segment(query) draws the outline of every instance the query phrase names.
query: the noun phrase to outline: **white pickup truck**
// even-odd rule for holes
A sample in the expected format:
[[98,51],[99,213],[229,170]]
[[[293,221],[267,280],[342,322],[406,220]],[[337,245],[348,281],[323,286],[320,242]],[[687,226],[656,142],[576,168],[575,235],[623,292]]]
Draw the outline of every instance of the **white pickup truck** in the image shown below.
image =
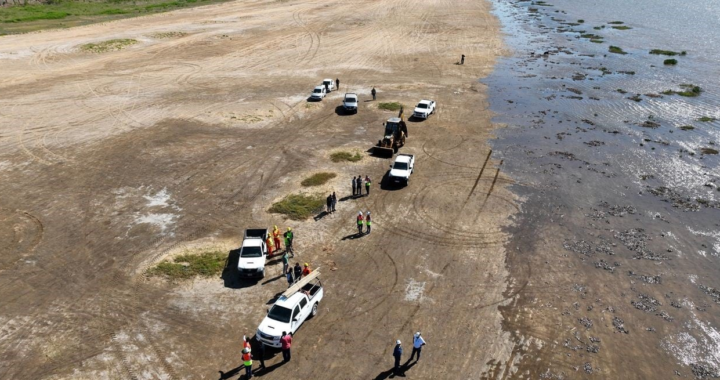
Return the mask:
[[436,104],[433,100],[421,100],[415,108],[412,117],[417,118],[427,119],[430,115],[434,113]]
[[268,229],[246,229],[239,255],[238,264],[238,273],[241,278],[263,278],[265,275],[265,266],[267,253],[267,249],[265,241],[268,235]]
[[414,167],[414,155],[408,154],[398,154],[395,159],[394,163],[390,166],[390,170],[388,174],[388,181],[396,183],[401,183],[407,185],[409,182],[410,175],[413,173]]
[[343,100],[343,107],[346,112],[348,112],[357,113],[358,109],[358,98],[357,94],[353,93],[346,93]]
[[303,323],[317,314],[319,302],[322,300],[324,294],[322,285],[319,279],[319,272],[317,269],[308,275],[302,278],[285,291],[269,310],[267,315],[263,320],[259,326],[256,333],[256,339],[260,342],[272,347],[279,348],[281,347],[280,339],[283,332],[289,333],[294,335]]
[[322,83],[322,85],[323,87],[327,85],[328,91],[326,92],[331,92],[335,90],[334,81],[331,79],[324,79]]
[[326,95],[326,91],[324,86],[316,86],[310,96],[311,99],[316,100],[322,100]]

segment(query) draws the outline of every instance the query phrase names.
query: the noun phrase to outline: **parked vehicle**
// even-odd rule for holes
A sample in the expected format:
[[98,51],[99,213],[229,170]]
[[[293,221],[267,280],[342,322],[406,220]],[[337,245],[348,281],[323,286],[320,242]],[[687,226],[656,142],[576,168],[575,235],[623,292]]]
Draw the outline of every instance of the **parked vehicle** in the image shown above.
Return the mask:
[[331,79],[324,79],[322,83],[322,85],[324,88],[326,84],[329,92],[331,92],[335,90],[335,86],[334,84],[335,82]]
[[322,100],[326,95],[326,91],[324,86],[316,86],[310,96],[311,99],[316,100]]
[[430,115],[434,113],[436,104],[433,100],[421,100],[415,108],[412,117],[417,118],[427,119]]
[[268,235],[268,229],[246,229],[239,255],[238,264],[238,268],[239,276],[243,278],[263,278],[265,275],[265,268],[267,253],[268,253],[265,241]]
[[388,174],[388,179],[390,182],[399,183],[407,185],[409,183],[409,179],[414,170],[414,155],[408,154],[398,154],[395,159],[394,163],[390,166],[390,170]]
[[343,100],[343,109],[347,112],[357,113],[358,109],[358,98],[357,94],[353,93],[346,93]]
[[256,339],[260,342],[272,347],[279,348],[281,347],[280,339],[283,332],[291,333],[294,335],[303,323],[317,314],[320,301],[322,300],[324,293],[319,277],[319,272],[317,269],[308,275],[302,278],[285,291],[269,310],[267,315],[260,324],[256,333]]

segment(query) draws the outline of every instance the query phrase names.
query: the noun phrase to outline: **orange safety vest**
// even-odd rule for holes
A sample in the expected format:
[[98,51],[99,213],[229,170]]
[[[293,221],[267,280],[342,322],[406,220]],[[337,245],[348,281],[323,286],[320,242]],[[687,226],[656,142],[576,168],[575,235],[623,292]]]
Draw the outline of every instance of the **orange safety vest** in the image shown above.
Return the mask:
[[252,366],[252,358],[250,353],[245,353],[247,354],[243,354],[242,357],[243,362],[246,367]]

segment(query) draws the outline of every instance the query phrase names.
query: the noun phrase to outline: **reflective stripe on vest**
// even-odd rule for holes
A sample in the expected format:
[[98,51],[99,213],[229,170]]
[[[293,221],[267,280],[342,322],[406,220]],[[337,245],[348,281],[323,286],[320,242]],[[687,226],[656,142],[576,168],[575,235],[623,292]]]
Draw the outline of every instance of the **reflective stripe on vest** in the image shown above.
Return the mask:
[[250,361],[244,361],[244,366],[248,367],[253,365],[251,364],[253,363],[252,360],[248,360]]

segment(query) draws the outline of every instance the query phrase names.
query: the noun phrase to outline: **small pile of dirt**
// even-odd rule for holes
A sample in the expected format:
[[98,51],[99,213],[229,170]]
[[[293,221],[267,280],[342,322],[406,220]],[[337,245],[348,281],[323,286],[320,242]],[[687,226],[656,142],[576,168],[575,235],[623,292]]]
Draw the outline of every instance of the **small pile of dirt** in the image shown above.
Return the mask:
[[592,328],[593,324],[592,320],[586,317],[585,317],[577,319],[579,320],[577,321],[588,329]]

